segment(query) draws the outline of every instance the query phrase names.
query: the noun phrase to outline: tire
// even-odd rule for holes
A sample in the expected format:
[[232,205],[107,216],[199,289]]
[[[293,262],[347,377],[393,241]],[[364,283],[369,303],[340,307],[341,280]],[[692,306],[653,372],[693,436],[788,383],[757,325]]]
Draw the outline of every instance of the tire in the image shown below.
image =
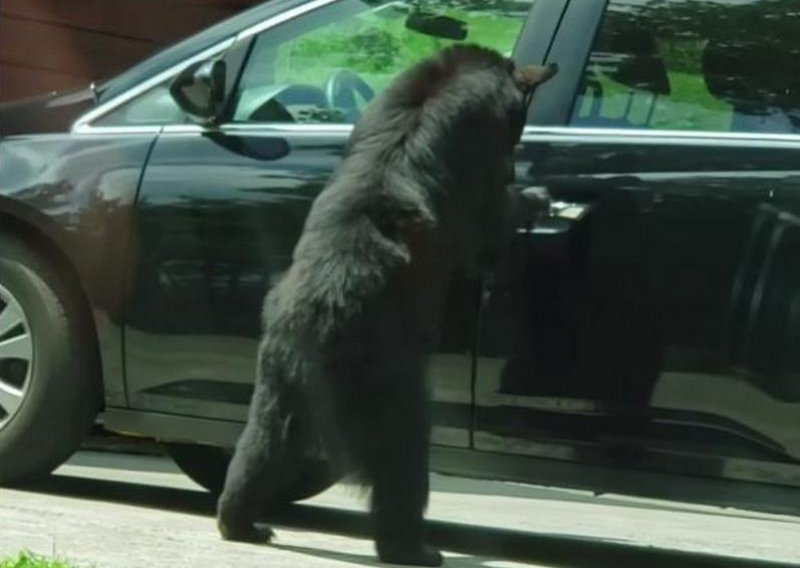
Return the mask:
[[[189,477],[216,497],[221,493],[232,452],[222,448],[189,444],[169,444],[168,451],[179,468]],[[296,467],[297,473],[285,481],[285,486],[278,489],[279,497],[273,502],[265,504],[265,509],[273,510],[282,508],[292,503],[312,497],[324,491],[334,484],[337,480],[325,462],[309,460]]]
[[96,346],[85,338],[93,336],[81,322],[85,320],[57,273],[35,249],[19,239],[0,234],[0,485],[25,482],[47,474],[68,458],[86,436],[101,405],[101,387],[94,363]]

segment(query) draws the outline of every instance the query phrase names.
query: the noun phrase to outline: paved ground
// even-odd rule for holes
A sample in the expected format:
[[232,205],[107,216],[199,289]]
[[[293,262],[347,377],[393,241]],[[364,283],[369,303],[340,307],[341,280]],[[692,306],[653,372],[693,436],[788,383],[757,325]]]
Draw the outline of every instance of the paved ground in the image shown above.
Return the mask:
[[[65,557],[80,565],[101,568],[185,567],[189,568],[224,567],[316,568],[375,565],[372,544],[365,536],[367,530],[363,500],[348,486],[338,486],[277,518],[278,538],[274,546],[241,545],[221,542],[214,529],[210,498],[162,458],[81,452],[43,484],[25,491],[0,490],[0,558],[26,548],[37,553]],[[450,568],[514,568],[520,566],[607,567],[672,566],[739,566],[800,565],[800,519],[795,518],[611,496],[594,497],[582,492],[434,476],[430,513],[432,539],[444,547]]]

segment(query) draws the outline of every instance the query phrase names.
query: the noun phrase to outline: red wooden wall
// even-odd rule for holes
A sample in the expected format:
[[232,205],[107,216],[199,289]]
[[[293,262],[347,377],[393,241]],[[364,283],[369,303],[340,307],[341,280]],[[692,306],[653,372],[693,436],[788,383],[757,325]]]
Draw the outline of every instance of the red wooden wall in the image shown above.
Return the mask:
[[84,85],[93,79],[101,78],[122,70],[158,48],[173,42],[258,1],[254,0],[0,0],[0,100],[6,101],[47,91]]

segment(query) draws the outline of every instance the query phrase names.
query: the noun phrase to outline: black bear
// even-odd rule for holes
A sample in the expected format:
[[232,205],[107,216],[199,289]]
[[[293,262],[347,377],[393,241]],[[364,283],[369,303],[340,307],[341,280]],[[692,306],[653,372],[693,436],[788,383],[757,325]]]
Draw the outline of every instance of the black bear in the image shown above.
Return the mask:
[[256,385],[245,429],[238,442],[218,504],[218,528],[225,539],[251,541],[268,539],[272,531],[259,532],[252,523],[283,473],[279,467],[293,451],[292,432],[313,430],[340,469],[358,473],[362,482],[372,487],[371,506],[377,552],[383,562],[433,566],[442,564],[441,554],[423,544],[423,518],[428,496],[429,416],[424,370],[427,356],[435,347],[444,292],[454,269],[473,268],[498,245],[506,187],[514,175],[514,149],[520,138],[533,88],[555,72],[555,66],[515,67],[514,63],[491,49],[470,45],[455,45],[425,59],[402,73],[372,102],[355,125],[342,162],[312,206],[288,272],[267,295],[262,313],[264,332],[259,349]]

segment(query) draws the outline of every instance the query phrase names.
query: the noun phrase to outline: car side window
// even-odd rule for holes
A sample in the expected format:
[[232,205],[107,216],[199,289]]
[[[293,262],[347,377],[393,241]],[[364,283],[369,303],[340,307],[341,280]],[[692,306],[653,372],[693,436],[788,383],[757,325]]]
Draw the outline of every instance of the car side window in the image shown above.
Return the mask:
[[[463,41],[485,45],[510,56],[534,0],[513,0],[505,3],[494,0],[341,0],[263,32],[257,37],[241,78],[235,90],[232,121],[243,123],[353,123],[366,104],[398,73],[408,65],[455,41]],[[169,82],[164,82],[93,122],[98,126],[156,126],[191,123],[190,119],[177,105],[169,93]]]
[[116,127],[125,126],[158,126],[170,124],[186,124],[192,122],[183,110],[179,108],[169,91],[169,82],[165,82],[154,87],[108,114],[97,119],[94,124],[98,126]]
[[633,128],[735,132],[800,133],[800,77],[795,70],[800,54],[800,12],[788,9],[789,3],[782,0],[652,0],[633,3],[628,0],[610,0],[584,72],[582,86],[569,124],[574,126],[604,128]]
[[343,0],[313,13],[262,33],[256,40],[236,91],[232,121],[243,123],[353,123],[366,104],[404,68],[453,42],[462,41],[481,44],[510,55],[533,0],[498,2],[494,0],[440,0],[410,1]]

